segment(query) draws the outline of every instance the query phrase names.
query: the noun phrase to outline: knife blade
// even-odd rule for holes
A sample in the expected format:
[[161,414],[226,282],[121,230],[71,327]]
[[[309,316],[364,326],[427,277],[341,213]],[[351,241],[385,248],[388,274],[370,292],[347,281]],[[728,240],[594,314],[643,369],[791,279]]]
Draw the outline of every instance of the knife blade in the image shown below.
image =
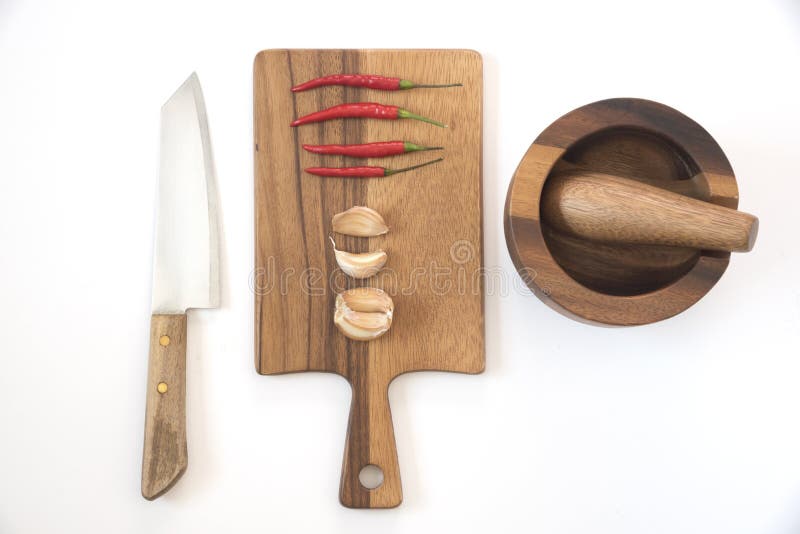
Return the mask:
[[147,500],[155,499],[171,488],[185,471],[188,464],[185,405],[187,310],[191,308],[215,308],[219,306],[219,262],[216,193],[205,104],[197,75],[193,72],[161,108],[160,159],[153,273],[152,308],[146,402],[141,493]]

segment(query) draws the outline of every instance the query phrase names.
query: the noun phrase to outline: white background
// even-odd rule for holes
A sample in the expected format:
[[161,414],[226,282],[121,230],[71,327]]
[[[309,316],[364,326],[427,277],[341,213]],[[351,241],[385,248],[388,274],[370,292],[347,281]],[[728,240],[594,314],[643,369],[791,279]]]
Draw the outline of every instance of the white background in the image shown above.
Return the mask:
[[[796,2],[668,2],[659,7],[645,2],[351,2],[299,1],[287,2],[47,2],[0,0],[0,533],[415,532],[665,533],[788,534],[800,530],[800,256],[797,233],[800,228],[800,5]],[[356,512],[339,506],[337,495],[350,392],[344,379],[330,375],[258,376],[253,365],[253,297],[247,286],[253,258],[252,59],[259,50],[276,47],[444,47],[477,49],[485,59],[485,264],[512,272],[501,223],[506,188],[517,163],[538,133],[564,112],[599,99],[629,95],[661,101],[699,121],[725,149],[739,180],[741,208],[761,216],[761,233],[754,252],[736,256],[719,284],[696,306],[668,322],[631,329],[604,329],[580,324],[556,314],[528,293],[486,296],[487,370],[480,376],[422,373],[398,378],[390,390],[405,499],[400,509]],[[189,470],[163,498],[149,503],[139,495],[160,104],[195,69],[204,87],[221,198],[223,309],[191,313],[189,324]]]

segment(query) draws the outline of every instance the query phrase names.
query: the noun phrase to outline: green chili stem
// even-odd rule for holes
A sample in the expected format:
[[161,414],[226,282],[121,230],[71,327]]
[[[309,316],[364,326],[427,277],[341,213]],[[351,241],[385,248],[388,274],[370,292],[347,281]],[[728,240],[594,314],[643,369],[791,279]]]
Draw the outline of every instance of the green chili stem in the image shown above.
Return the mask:
[[451,84],[431,85],[430,84],[414,85],[413,84],[413,88],[441,88],[456,87],[460,87],[464,85],[461,83],[455,83]]
[[458,87],[463,85],[462,83],[442,84],[416,84],[412,81],[402,79],[399,83],[399,89],[404,90],[419,88],[439,88]]
[[444,147],[439,146],[435,147],[429,147],[423,146],[408,142],[404,142],[404,152],[426,151],[439,150],[443,150]]
[[417,120],[435,125],[444,128],[449,127],[443,123],[416,114],[404,109],[398,109],[398,117],[400,118]]
[[426,162],[400,169],[392,169],[384,168],[384,176],[388,176],[417,169],[426,166],[442,161],[445,158],[441,157],[440,158]]

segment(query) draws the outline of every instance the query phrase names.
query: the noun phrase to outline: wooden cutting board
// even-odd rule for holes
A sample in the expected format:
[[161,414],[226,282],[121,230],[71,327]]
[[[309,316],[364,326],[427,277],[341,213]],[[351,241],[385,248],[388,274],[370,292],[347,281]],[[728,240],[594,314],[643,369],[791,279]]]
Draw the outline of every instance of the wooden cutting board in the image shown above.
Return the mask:
[[[401,482],[388,397],[388,385],[398,374],[426,370],[481,373],[485,363],[482,258],[482,61],[478,52],[463,50],[265,50],[256,56],[254,66],[255,213],[255,366],[260,374],[315,371],[336,373],[348,379],[353,392],[339,497],[344,506],[360,508],[395,507],[402,501]],[[371,207],[383,215],[391,231],[382,237],[360,238],[335,235],[338,249],[356,252],[385,249],[389,259],[383,271],[371,279],[358,281],[346,277],[337,267],[330,241],[332,216],[355,205]],[[384,336],[370,342],[352,341],[343,336],[333,323],[334,297],[341,290],[364,285],[383,288],[394,298],[395,310],[391,329]],[[449,124],[447,129],[409,119],[396,121],[347,119],[290,128],[294,118],[341,103],[361,101],[392,104]],[[363,73],[396,76],[423,84],[462,82],[464,87],[387,92],[356,88],[328,87],[292,94],[292,85],[333,73]],[[370,160],[309,154],[301,144],[351,144],[401,139],[422,145],[446,147],[442,152],[421,152]],[[418,170],[381,179],[320,178],[303,172],[306,167],[370,165],[399,168],[440,157],[445,161]],[[359,472],[369,464],[383,470],[383,484],[371,491],[359,483]]]

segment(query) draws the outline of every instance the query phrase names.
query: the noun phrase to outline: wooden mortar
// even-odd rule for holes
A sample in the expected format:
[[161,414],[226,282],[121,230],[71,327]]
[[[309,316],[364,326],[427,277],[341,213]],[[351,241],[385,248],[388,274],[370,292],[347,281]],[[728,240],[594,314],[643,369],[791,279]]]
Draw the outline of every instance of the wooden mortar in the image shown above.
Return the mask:
[[507,246],[517,270],[536,295],[553,308],[575,319],[603,325],[635,325],[656,322],[680,313],[703,297],[724,273],[732,251],[750,251],[758,231],[758,218],[737,211],[738,190],[731,166],[717,143],[701,126],[672,108],[651,101],[625,98],[601,101],[576,109],[556,121],[540,134],[519,164],[509,187],[504,216]]

